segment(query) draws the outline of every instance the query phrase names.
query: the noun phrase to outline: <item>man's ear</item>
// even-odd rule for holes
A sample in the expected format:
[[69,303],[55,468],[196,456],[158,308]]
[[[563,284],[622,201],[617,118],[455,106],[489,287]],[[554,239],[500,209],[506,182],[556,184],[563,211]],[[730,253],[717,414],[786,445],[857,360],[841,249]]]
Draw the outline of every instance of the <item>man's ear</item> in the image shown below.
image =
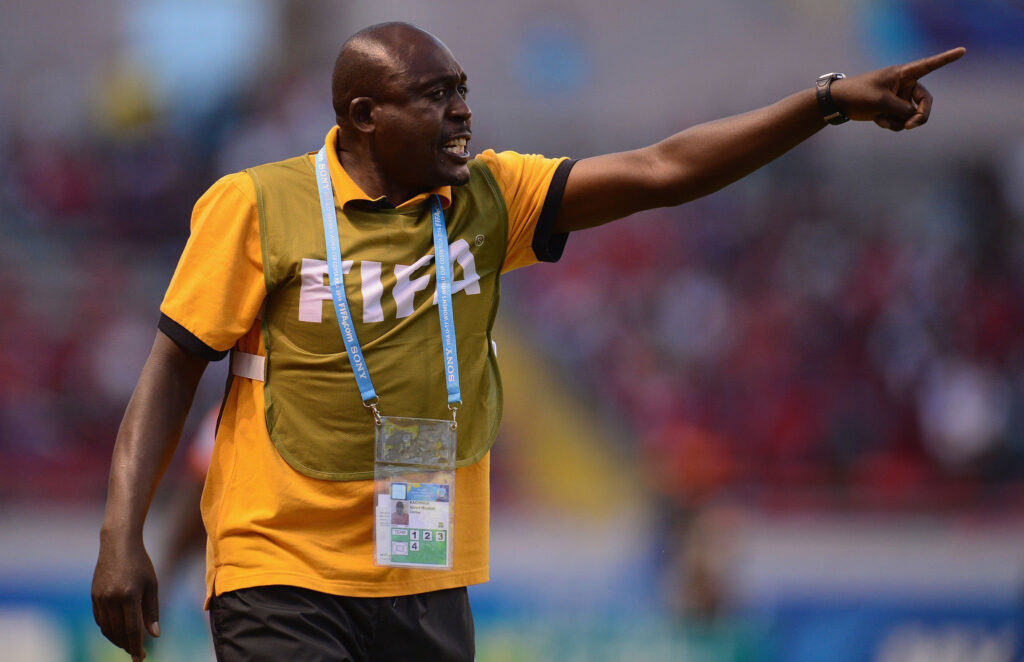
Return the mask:
[[358,131],[364,133],[371,133],[375,130],[374,111],[377,106],[376,102],[370,97],[356,97],[349,103],[349,119],[353,127]]

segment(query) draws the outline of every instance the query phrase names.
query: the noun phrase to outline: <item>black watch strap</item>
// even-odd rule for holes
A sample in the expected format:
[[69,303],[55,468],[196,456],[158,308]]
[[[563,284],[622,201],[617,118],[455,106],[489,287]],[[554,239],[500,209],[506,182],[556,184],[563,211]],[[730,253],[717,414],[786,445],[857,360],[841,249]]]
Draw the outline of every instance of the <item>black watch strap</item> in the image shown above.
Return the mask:
[[837,125],[849,121],[850,118],[838,108],[833,99],[831,93],[831,86],[832,82],[838,79],[846,78],[845,74],[839,73],[829,73],[821,76],[816,79],[816,96],[818,105],[824,120],[830,124]]

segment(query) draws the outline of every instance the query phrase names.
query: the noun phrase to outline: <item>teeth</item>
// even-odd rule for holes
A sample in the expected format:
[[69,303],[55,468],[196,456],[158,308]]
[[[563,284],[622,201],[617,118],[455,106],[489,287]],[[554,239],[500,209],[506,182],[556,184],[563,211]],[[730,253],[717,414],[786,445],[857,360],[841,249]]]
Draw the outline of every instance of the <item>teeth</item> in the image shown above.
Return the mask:
[[468,139],[464,137],[455,138],[446,143],[443,147],[447,150],[459,153],[464,152],[468,142]]

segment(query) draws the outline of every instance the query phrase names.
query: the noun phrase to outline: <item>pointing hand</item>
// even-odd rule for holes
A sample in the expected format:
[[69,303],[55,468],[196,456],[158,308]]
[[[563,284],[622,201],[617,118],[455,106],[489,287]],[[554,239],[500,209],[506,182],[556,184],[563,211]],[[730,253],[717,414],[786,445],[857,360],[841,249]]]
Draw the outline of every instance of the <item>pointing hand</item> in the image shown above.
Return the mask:
[[901,65],[889,67],[834,81],[831,88],[832,97],[837,106],[853,120],[871,120],[880,126],[895,131],[914,128],[923,124],[928,120],[933,100],[931,95],[919,81],[924,76],[962,57],[966,51],[962,46],[939,54]]

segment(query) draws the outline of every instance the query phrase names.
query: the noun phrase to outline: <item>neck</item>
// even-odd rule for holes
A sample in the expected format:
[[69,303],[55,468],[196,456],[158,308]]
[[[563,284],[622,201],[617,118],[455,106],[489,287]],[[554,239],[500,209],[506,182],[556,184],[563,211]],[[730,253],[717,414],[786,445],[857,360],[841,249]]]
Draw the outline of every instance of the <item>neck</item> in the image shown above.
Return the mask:
[[384,196],[394,207],[416,196],[421,191],[411,191],[406,188],[389,182],[376,160],[369,155],[361,154],[339,147],[338,152],[338,159],[345,171],[366,195],[372,200]]

